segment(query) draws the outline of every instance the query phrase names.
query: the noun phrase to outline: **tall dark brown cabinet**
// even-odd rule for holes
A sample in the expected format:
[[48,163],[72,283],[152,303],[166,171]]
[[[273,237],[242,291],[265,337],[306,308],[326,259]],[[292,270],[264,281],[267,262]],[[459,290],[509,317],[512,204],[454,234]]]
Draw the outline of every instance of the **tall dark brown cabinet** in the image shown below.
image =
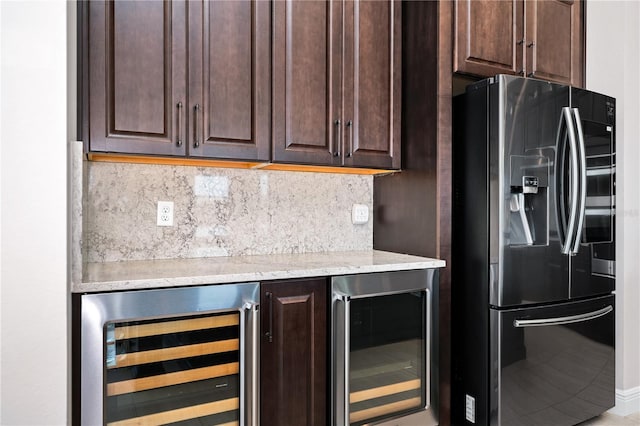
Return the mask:
[[391,168],[400,168],[400,93],[401,53],[401,12],[400,1],[321,1],[281,2],[273,3],[274,36],[273,45],[273,161],[340,166]]
[[580,87],[584,86],[584,2],[580,0],[522,0],[500,1],[456,0],[455,4],[454,37],[454,71],[481,77],[489,77],[500,73],[504,74],[523,75],[562,83]]
[[260,425],[265,426],[295,425],[304,426],[325,426],[327,419],[327,374],[328,370],[327,347],[327,278],[261,283],[260,301],[261,309],[261,338]]
[[211,157],[230,159],[265,160],[269,158],[270,136],[270,3],[261,1],[247,0],[220,2],[175,0],[170,2],[144,1],[82,2],[81,9],[86,46],[84,100],[87,125],[83,132],[92,152],[106,152]]
[[452,80],[452,2],[403,2],[402,46],[402,172],[374,178],[374,248],[384,250],[443,259],[447,262],[446,268],[440,269],[438,337],[439,425],[450,425],[450,307],[451,283],[450,279],[451,209],[451,102]]

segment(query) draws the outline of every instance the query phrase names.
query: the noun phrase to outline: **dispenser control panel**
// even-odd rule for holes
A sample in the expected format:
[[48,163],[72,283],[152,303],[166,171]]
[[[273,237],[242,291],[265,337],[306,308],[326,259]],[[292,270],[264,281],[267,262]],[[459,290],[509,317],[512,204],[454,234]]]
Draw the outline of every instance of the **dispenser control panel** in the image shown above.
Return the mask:
[[522,192],[526,194],[529,193],[537,194],[538,192],[538,188],[539,182],[538,177],[534,176],[523,176],[522,179]]

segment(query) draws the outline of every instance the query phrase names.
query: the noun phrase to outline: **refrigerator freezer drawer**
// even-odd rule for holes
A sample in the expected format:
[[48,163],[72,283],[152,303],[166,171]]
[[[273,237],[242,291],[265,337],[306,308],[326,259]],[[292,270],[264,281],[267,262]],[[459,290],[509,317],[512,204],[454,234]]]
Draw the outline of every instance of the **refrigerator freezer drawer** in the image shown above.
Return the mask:
[[573,425],[600,414],[613,406],[615,393],[614,342],[615,334],[614,295],[575,302],[535,308],[491,311],[492,334],[498,338],[491,345],[492,372],[491,377],[491,424],[502,425],[546,424],[553,425]]

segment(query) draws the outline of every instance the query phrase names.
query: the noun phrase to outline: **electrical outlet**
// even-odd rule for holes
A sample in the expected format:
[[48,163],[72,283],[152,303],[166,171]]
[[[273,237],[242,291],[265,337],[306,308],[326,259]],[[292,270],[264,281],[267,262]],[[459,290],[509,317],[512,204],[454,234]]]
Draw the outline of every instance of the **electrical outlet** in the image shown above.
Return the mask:
[[173,222],[174,204],[172,201],[158,201],[157,210],[157,226],[173,226]]
[[367,205],[361,204],[353,204],[352,211],[352,224],[366,224],[369,219],[369,210]]

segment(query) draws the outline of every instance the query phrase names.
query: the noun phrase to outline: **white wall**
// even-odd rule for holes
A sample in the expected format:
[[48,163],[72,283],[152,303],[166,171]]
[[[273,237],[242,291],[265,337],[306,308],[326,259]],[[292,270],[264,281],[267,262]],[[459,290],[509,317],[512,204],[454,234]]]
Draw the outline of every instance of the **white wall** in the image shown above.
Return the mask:
[[640,215],[640,79],[640,2],[599,0],[587,2],[587,20],[586,85],[588,89],[608,94],[617,98],[617,258],[616,373],[616,414],[626,415],[640,410]]
[[0,204],[1,208],[0,283],[2,290],[0,302],[0,425],[62,425],[68,423],[68,353],[67,222],[67,70],[67,2],[59,0],[38,2],[20,2],[0,1],[0,39],[1,47],[0,88],[1,98],[0,133]]

